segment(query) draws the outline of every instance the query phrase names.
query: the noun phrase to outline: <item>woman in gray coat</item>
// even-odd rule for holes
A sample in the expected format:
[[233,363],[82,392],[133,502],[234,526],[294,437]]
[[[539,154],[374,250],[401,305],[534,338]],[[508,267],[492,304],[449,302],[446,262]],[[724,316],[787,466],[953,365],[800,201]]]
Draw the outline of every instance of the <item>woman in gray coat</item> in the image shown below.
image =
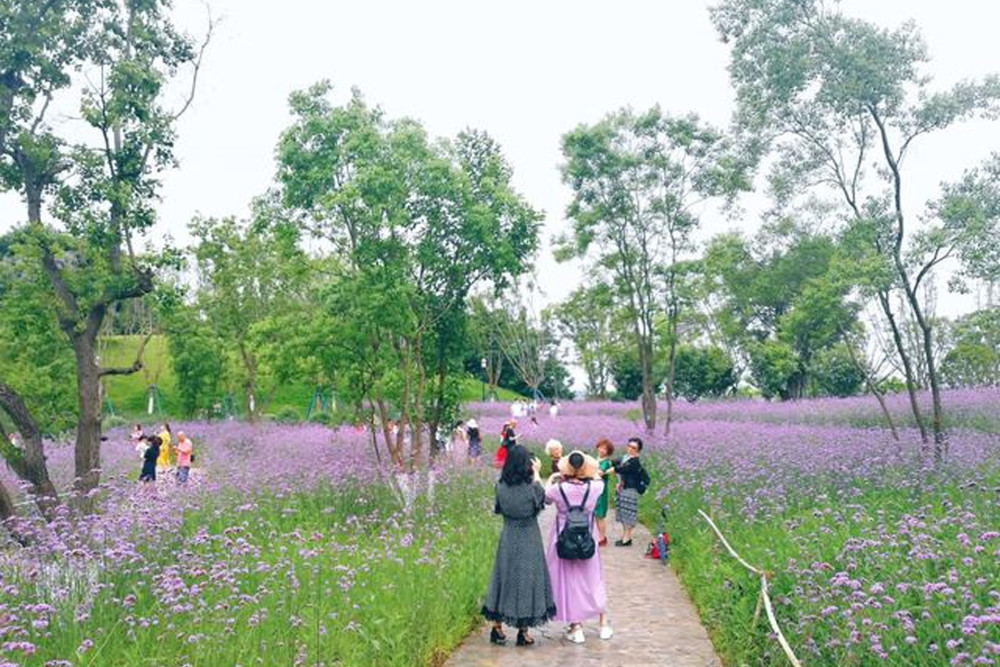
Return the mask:
[[507,641],[501,626],[505,623],[518,628],[517,646],[528,646],[535,642],[528,634],[528,628],[546,624],[556,612],[537,516],[544,507],[545,493],[539,478],[539,460],[530,458],[524,446],[512,445],[509,450],[496,490],[495,512],[505,518],[499,542],[493,571],[482,613],[494,623],[490,637],[491,643],[502,644]]

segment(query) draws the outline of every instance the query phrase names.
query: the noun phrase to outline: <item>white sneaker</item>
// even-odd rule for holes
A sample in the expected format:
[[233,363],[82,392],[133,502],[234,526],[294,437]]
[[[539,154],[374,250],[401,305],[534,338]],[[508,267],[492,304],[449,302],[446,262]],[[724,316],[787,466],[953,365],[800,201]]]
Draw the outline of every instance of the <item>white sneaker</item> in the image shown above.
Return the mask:
[[566,639],[571,642],[578,644],[582,644],[585,642],[585,638],[582,627],[577,627],[576,629],[566,634]]
[[600,627],[600,639],[605,640],[611,639],[614,633],[612,628],[609,624],[605,624]]

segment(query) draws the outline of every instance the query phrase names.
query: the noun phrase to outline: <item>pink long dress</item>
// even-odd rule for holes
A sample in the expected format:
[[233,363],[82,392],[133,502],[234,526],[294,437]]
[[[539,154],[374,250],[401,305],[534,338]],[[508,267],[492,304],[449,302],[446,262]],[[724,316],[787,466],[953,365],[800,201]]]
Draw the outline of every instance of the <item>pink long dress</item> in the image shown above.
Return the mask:
[[[559,491],[560,486],[573,507],[580,504],[586,492],[586,485],[569,482],[565,482],[546,489],[546,504],[555,504],[558,515],[551,528],[546,553],[546,557],[556,609],[556,620],[567,623],[578,623],[597,617],[606,610],[606,592],[600,560],[599,550],[595,550],[594,556],[586,560],[563,560],[557,556],[556,543],[559,529],[564,525],[568,508]],[[595,506],[602,494],[604,482],[598,480],[590,482],[590,489],[585,508],[590,515],[592,535],[597,535],[593,514]]]

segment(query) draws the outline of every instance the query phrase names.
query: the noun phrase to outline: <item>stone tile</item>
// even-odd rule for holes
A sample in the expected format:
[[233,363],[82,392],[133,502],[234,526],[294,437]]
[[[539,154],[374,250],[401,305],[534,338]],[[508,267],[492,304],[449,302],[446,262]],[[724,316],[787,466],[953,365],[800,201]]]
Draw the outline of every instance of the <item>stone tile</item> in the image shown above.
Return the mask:
[[[603,547],[601,553],[609,600],[609,616],[616,635],[609,641],[599,640],[596,620],[584,626],[586,644],[576,645],[562,639],[561,624],[550,624],[532,631],[536,644],[531,647],[514,647],[515,630],[507,629],[508,646],[498,647],[490,644],[488,626],[473,632],[445,663],[447,667],[523,667],[527,664],[542,664],[548,667],[623,667],[656,665],[660,667],[723,667],[693,606],[671,568],[643,557],[651,534],[642,526],[636,526],[632,548]],[[549,506],[540,517],[543,536],[547,535],[556,510]],[[621,528],[609,517],[609,528],[615,535]]]

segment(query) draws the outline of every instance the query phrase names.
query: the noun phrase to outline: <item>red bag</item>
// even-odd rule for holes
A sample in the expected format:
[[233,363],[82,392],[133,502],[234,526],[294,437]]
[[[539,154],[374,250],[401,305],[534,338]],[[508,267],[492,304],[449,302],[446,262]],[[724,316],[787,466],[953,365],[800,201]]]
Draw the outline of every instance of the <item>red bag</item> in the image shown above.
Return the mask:
[[654,536],[647,549],[645,557],[658,560],[665,562],[668,556],[670,539],[668,533],[663,532]]

